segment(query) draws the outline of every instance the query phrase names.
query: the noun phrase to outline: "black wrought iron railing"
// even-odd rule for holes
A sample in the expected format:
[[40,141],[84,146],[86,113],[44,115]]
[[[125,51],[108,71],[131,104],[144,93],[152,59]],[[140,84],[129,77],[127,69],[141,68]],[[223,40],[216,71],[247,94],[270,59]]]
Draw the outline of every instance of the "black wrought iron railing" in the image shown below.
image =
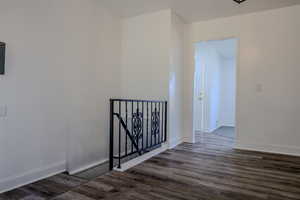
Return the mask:
[[110,171],[115,167],[121,168],[122,162],[143,154],[160,147],[164,143],[167,141],[167,108],[168,106],[166,101],[133,100],[129,99],[111,99],[110,102]]

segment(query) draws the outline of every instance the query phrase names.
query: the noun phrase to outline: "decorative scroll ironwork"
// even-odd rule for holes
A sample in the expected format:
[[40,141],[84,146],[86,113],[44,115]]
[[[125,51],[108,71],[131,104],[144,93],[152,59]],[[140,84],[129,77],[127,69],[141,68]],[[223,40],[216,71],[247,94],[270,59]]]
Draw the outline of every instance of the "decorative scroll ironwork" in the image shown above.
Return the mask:
[[143,122],[143,114],[137,109],[136,113],[133,113],[132,119],[133,133],[132,133],[134,138],[137,140],[141,138],[142,138],[143,134],[142,136]]
[[240,4],[246,1],[247,0],[232,0],[238,3],[239,4]]
[[151,131],[152,135],[158,135],[160,132],[160,114],[157,110],[157,109],[156,107],[153,113],[152,111],[151,118],[152,129]]

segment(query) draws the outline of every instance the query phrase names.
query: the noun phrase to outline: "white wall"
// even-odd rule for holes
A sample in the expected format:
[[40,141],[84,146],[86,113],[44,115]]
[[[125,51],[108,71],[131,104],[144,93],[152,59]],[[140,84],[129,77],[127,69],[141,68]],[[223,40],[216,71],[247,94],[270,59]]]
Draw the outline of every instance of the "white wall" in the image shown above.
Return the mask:
[[94,0],[85,1],[81,0],[75,0],[71,5],[67,2],[65,11],[66,18],[65,25],[66,31],[65,35],[66,47],[66,72],[65,77],[67,78],[66,87],[68,98],[67,102],[71,108],[68,117],[68,128],[69,134],[68,143],[68,170],[72,172],[80,170],[85,167],[103,162],[108,159],[109,141],[109,98],[120,97],[120,69],[121,47],[121,23],[120,19],[113,16],[101,5],[100,1]]
[[168,127],[170,145],[172,146],[181,141],[182,135],[182,95],[183,57],[184,35],[184,25],[182,19],[168,9],[157,12],[124,19],[122,23],[122,76],[121,80],[122,94],[123,98],[163,100],[169,101],[169,120]]
[[219,122],[219,126],[227,126],[234,127],[235,125],[235,114],[236,108],[235,110],[236,96],[236,60],[235,58],[231,58],[227,59],[222,58],[221,60],[220,77],[221,88],[220,90],[221,94],[220,103],[220,111]]
[[122,97],[127,98],[150,99],[168,100],[169,80],[170,52],[170,45],[171,41],[170,37],[171,33],[171,10],[164,10],[154,13],[142,15],[122,20],[122,68],[121,72],[122,76],[121,80],[122,92]]
[[194,64],[193,57],[194,53],[193,44],[200,41],[220,39],[231,37],[235,37],[239,38],[239,55],[237,73],[237,147],[242,148],[293,154],[300,155],[299,143],[300,139],[298,124],[300,117],[300,86],[298,77],[300,70],[298,66],[300,62],[299,51],[300,53],[300,20],[294,20],[300,18],[300,6],[294,6],[292,7],[233,17],[201,22],[187,25],[186,30],[186,54],[185,83],[184,87],[185,91],[184,109],[185,113],[185,125],[186,141],[194,141],[192,120],[193,112],[192,100],[193,94],[193,84]]
[[170,58],[171,64],[170,64],[169,87],[169,106],[170,110],[169,115],[169,131],[170,135],[169,140],[171,147],[173,147],[182,142],[183,138],[183,122],[182,124],[183,116],[183,80],[184,60],[183,53],[184,47],[184,21],[178,16],[174,13],[172,13],[171,20],[171,53]]
[[69,170],[73,170],[107,158],[108,112],[108,98],[117,94],[119,85],[118,78],[111,79],[112,75],[119,77],[120,27],[119,20],[110,15],[106,10],[102,9],[98,0],[72,0],[72,2],[65,0],[28,0],[24,1],[14,0],[0,0],[0,40],[7,43],[6,76],[0,76],[0,105],[7,105],[7,116],[0,119],[0,191],[5,190],[66,169],[66,155],[68,151]]

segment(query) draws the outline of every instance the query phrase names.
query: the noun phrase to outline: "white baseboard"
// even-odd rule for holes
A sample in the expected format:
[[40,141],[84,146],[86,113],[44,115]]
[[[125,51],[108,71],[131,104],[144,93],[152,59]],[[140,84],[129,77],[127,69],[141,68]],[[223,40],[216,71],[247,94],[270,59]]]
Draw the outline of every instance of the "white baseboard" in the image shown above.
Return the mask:
[[194,144],[196,142],[193,136],[193,138],[188,137],[184,137],[182,140],[183,144],[185,141],[185,143],[189,143]]
[[121,169],[115,168],[113,169],[120,172],[124,172],[129,169],[155,156],[169,149],[167,144],[163,144],[162,147],[159,148],[152,151],[141,156],[131,160],[121,165]]
[[[203,132],[206,133],[212,133],[222,127],[221,125],[214,128],[210,129],[205,129]],[[201,130],[196,129],[195,132],[202,132]]]
[[223,125],[223,127],[235,128],[236,127],[233,123],[233,125]]
[[221,124],[220,127],[226,127],[235,128],[235,125],[233,124]]
[[235,146],[235,149],[242,150],[246,150],[262,152],[278,154],[289,155],[296,156],[300,156],[300,149],[299,147],[291,146],[272,145],[264,144],[244,144],[237,142]]
[[84,171],[97,166],[105,163],[109,161],[109,159],[102,159],[104,160],[97,161],[81,167],[76,169],[68,170],[68,174],[73,175]]
[[34,182],[50,177],[63,172],[66,170],[66,162],[62,161],[46,168],[32,170],[32,171],[19,175],[12,177],[7,178],[3,180],[0,180],[0,193],[1,193],[15,189]]
[[169,142],[169,149],[173,149],[174,148],[180,144],[183,143],[183,139],[181,138],[177,139],[174,139]]

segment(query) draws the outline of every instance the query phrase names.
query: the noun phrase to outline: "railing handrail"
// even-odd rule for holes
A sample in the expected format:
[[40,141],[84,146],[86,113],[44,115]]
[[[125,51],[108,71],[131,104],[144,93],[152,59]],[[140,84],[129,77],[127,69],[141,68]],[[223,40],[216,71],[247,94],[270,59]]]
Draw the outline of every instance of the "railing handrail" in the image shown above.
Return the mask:
[[165,103],[168,101],[160,100],[148,100],[134,99],[110,99],[110,101],[114,101],[127,102],[147,102],[152,103],[150,102],[155,103]]

